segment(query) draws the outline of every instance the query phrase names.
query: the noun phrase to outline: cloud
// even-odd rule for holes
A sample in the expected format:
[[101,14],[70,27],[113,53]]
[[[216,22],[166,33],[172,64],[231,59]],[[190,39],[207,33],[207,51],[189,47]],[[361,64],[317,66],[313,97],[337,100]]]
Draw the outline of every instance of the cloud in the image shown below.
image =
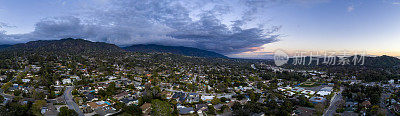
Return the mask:
[[400,5],[400,0],[382,0],[383,2],[383,3],[395,5]]
[[354,5],[351,5],[347,7],[347,12],[352,12],[354,9]]
[[[154,0],[142,1],[120,0],[106,0],[108,1],[97,6],[91,6],[90,11],[81,12],[79,15],[58,17],[46,18],[36,23],[34,31],[30,33],[8,35],[4,32],[0,34],[0,42],[5,43],[13,43],[24,42],[34,40],[47,40],[71,37],[76,38],[81,38],[93,41],[98,41],[112,43],[122,46],[126,46],[136,44],[155,44],[181,46],[194,47],[217,52],[223,54],[233,54],[242,52],[255,51],[252,48],[261,46],[278,40],[279,34],[276,34],[280,27],[278,26],[269,27],[257,26],[253,27],[246,24],[255,18],[251,16],[259,11],[258,10],[266,6],[270,2],[264,2],[255,6],[254,2],[245,1],[245,9],[238,13],[240,17],[230,20],[233,24],[226,24],[225,15],[233,12],[232,8],[242,4],[225,4],[231,2],[193,1],[162,1]],[[244,1],[238,1],[235,3],[241,3]]]
[[1,30],[7,28],[14,28],[16,27],[3,22],[0,22],[0,44],[12,43],[14,41],[14,37],[13,36],[7,35],[5,30]]
[[13,28],[17,26],[13,26],[3,22],[0,22],[0,29],[3,28]]

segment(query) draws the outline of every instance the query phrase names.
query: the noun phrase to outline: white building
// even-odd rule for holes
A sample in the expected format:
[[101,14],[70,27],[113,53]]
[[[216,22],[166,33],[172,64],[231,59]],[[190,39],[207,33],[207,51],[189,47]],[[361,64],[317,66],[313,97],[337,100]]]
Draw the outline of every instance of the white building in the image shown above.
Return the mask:
[[215,96],[201,96],[201,99],[204,101],[212,100]]
[[327,91],[332,92],[333,91],[333,87],[325,87],[320,90],[321,91]]
[[79,76],[70,76],[70,79],[73,79],[80,80]]
[[112,80],[117,79],[117,77],[113,76],[108,76],[105,78],[109,78],[107,79]]
[[311,95],[315,94],[315,92],[311,90],[305,90],[300,93],[305,94],[307,95],[310,94]]
[[288,91],[284,94],[288,96],[293,96],[295,93],[291,91]]
[[325,96],[331,94],[331,92],[325,91],[320,91],[316,93],[318,94],[316,95]]
[[31,79],[22,79],[22,82],[26,83],[31,81],[29,80]]
[[333,90],[333,87],[325,87],[323,88],[315,94],[318,94],[316,95],[325,96],[331,94]]
[[387,82],[390,84],[394,84],[394,79],[392,79]]
[[291,90],[293,88],[289,87],[278,87],[278,90],[281,91]]
[[63,84],[68,84],[72,83],[72,80],[70,79],[64,79],[62,80]]

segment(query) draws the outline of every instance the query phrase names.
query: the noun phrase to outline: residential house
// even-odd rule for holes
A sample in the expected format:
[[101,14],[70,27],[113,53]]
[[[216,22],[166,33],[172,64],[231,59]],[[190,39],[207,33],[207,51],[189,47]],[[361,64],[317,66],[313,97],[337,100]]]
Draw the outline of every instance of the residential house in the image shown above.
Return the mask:
[[210,100],[214,99],[215,96],[211,95],[208,96],[204,95],[202,97],[201,95],[201,100],[206,101],[212,101]]
[[129,94],[129,93],[124,91],[124,92],[118,94],[113,97],[115,99],[119,100],[124,98],[130,95]]
[[187,97],[186,102],[190,103],[199,102],[199,94],[197,93],[189,93]]
[[72,80],[70,79],[63,79],[62,82],[64,84],[68,84],[72,83]]
[[150,103],[146,103],[144,104],[140,107],[142,111],[143,115],[149,115],[149,114],[151,110],[151,105],[153,104]]
[[311,96],[310,101],[315,104],[324,102],[326,99],[322,97],[312,97]]
[[177,107],[179,111],[179,114],[183,115],[187,114],[191,114],[194,113],[194,109],[192,107],[178,106]]

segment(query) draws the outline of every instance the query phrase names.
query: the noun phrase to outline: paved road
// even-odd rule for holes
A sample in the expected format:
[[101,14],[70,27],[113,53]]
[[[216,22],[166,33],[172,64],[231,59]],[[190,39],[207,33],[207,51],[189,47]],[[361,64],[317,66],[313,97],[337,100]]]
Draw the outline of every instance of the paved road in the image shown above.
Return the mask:
[[[2,96],[11,100],[15,97],[14,96],[9,94],[5,94],[4,92],[5,91],[0,88],[0,95],[2,95]],[[15,76],[14,78],[9,81],[10,82],[12,82],[16,80]]]
[[16,80],[16,77],[15,77],[8,82],[12,82]]
[[337,107],[337,105],[338,101],[342,99],[342,94],[343,88],[341,87],[339,92],[336,93],[331,100],[330,103],[329,107],[327,109],[323,115],[324,116],[333,116],[336,111]]
[[73,97],[71,93],[74,87],[66,87],[66,89],[63,96],[64,96],[66,102],[69,108],[70,109],[74,109],[79,115],[80,116],[84,116],[83,112],[80,110],[78,105],[74,102]]

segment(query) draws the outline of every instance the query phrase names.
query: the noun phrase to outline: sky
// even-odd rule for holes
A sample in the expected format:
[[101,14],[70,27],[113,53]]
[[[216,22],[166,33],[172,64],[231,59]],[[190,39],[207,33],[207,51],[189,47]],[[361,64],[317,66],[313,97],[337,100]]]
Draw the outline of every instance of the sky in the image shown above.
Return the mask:
[[364,51],[371,55],[381,55],[400,56],[400,0],[172,0],[168,1],[146,0],[37,0],[0,0],[0,44],[12,44],[38,40],[52,40],[70,37],[102,42],[112,43],[121,46],[127,46],[137,44],[155,44],[192,47],[212,51],[236,58],[270,58],[275,50],[282,50],[292,55],[299,51],[314,52],[334,51],[338,52],[345,51]]

